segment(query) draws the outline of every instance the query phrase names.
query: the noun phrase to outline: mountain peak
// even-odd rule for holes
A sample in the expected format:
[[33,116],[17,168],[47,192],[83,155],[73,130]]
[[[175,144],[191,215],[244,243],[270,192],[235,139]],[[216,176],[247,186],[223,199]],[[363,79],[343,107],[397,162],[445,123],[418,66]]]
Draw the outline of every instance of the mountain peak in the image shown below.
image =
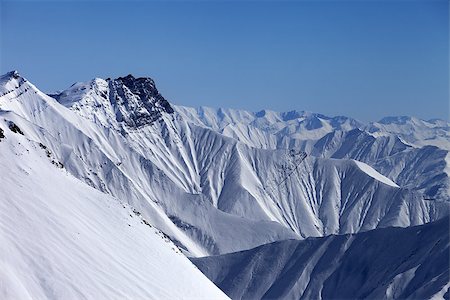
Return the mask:
[[17,70],[13,70],[13,71],[8,72],[5,74],[0,76],[0,82],[4,82],[9,81],[13,79],[19,80],[18,79],[22,78]]
[[129,74],[129,75],[109,81],[110,95],[110,102],[119,109],[121,115],[119,119],[124,121],[129,127],[140,127],[152,123],[161,117],[162,113],[167,113],[172,114],[174,111],[168,101],[161,95],[157,89],[153,79],[146,77],[135,78],[133,75]]
[[305,112],[299,112],[296,110],[292,110],[290,111],[281,113],[281,118],[282,116],[283,121],[288,121],[300,118],[304,116],[305,114]]
[[86,83],[76,83],[66,90],[56,95],[51,96],[55,98],[62,104],[75,110],[89,119],[104,120],[103,125],[107,126],[113,122],[116,128],[120,128],[123,124],[130,128],[137,128],[148,125],[161,118],[164,113],[172,114],[174,111],[170,104],[159,92],[156,87],[154,80],[148,77],[135,77],[131,74],[123,77],[119,77],[115,79],[105,79],[96,78]]
[[132,84],[136,83],[145,84],[152,86],[154,89],[155,87],[155,82],[152,78],[148,77],[135,77],[131,74],[126,75],[128,76],[122,77],[117,78],[114,80],[121,81],[126,84]]
[[16,70],[12,70],[14,71],[9,71],[9,72],[1,76],[0,77],[0,78],[4,79],[9,78],[7,79],[12,78],[16,78],[16,79],[20,77],[20,75],[18,71]]
[[405,116],[389,116],[381,119],[378,123],[385,124],[406,124],[406,123],[411,121],[415,119],[413,117]]
[[141,96],[141,100],[144,101],[148,98],[154,97],[160,95],[156,87],[154,80],[148,77],[141,77],[137,78],[130,74],[124,77],[119,77],[109,81],[115,83],[115,85],[121,85],[125,86],[134,94]]
[[20,78],[20,75],[18,71],[17,70],[13,70],[13,71],[8,72],[6,75],[13,78],[17,79]]
[[6,96],[8,98],[16,98],[25,93],[31,88],[34,88],[34,86],[26,85],[23,84],[29,82],[19,74],[18,71],[14,70],[0,76],[0,97]]

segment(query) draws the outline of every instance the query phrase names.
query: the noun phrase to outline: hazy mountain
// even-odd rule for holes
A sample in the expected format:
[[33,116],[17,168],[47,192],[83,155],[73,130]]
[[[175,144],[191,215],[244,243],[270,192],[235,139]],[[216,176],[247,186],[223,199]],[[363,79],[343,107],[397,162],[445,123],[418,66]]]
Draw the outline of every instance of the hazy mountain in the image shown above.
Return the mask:
[[390,117],[377,122],[366,125],[353,119],[345,117],[329,117],[314,113],[293,111],[286,113],[280,113],[269,111],[263,111],[255,113],[239,110],[217,109],[202,107],[197,109],[178,106],[174,107],[185,119],[194,124],[212,129],[254,147],[268,149],[296,149],[303,150],[316,157],[333,158],[345,158],[358,160],[366,163],[401,186],[420,191],[426,198],[447,202],[450,198],[450,123],[442,120],[433,120],[427,121],[409,117]]

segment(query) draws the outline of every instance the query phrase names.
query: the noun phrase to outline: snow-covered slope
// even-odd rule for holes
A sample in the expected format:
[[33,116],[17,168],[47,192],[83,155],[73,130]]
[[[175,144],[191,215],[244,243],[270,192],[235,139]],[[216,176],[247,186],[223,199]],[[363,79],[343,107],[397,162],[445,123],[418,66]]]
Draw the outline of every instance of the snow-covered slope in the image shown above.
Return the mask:
[[[295,233],[279,224],[269,220],[250,220],[219,211],[203,194],[189,192],[191,187],[183,185],[183,178],[189,178],[189,159],[185,162],[181,153],[186,153],[184,148],[177,144],[178,131],[167,129],[174,124],[171,114],[166,113],[161,118],[142,128],[131,127],[112,118],[110,127],[103,126],[75,113],[41,92],[33,85],[19,76],[16,78],[8,74],[5,79],[11,91],[0,98],[0,108],[14,112],[36,125],[32,133],[36,140],[42,142],[62,162],[70,173],[102,192],[108,193],[138,209],[149,221],[162,230],[189,254],[199,256],[211,253],[223,253],[247,249],[267,242],[296,237]],[[91,106],[86,110],[106,110],[105,106]]]
[[[203,196],[209,203],[195,207],[203,216],[225,212],[229,216],[237,216],[242,221],[271,222],[264,226],[266,232],[271,232],[280,224],[293,231],[293,235],[279,229],[265,237],[254,229],[251,240],[253,244],[271,239],[314,236],[336,233],[354,232],[383,226],[420,224],[437,218],[440,214],[434,203],[423,201],[419,195],[400,189],[389,180],[368,167],[364,168],[354,162],[309,158],[298,168],[296,158],[284,150],[274,151],[254,149],[202,126],[197,126],[181,114],[169,112],[161,115],[158,121],[136,128],[116,118],[101,118],[104,114],[112,116],[118,113],[112,103],[128,103],[128,99],[134,99],[133,93],[119,96],[115,91],[120,84],[131,85],[134,80],[130,75],[125,83],[122,79],[103,81],[97,79],[89,83],[78,84],[57,96],[58,100],[87,120],[105,119],[127,140],[127,144],[135,151],[153,163],[179,187],[188,193]],[[237,231],[233,219],[227,220],[227,234],[223,232],[223,222],[218,222],[216,217],[199,222],[198,211],[193,218],[185,206],[180,210],[178,201],[160,200],[171,220],[204,246],[209,254],[229,252],[231,243],[234,249],[249,247],[249,236]],[[249,118],[249,114],[237,111],[221,112],[211,126],[215,128],[232,120]],[[357,122],[343,117],[332,119],[319,115],[328,129],[340,123],[343,129]],[[298,113],[280,114],[266,112],[263,119],[283,121],[298,120]],[[279,187],[279,179],[285,177],[292,168],[296,170]],[[154,91],[148,94],[159,94],[153,83],[145,88]],[[303,126],[314,128],[313,121],[309,120]],[[388,186],[379,184],[380,177]],[[292,130],[302,131],[293,125]],[[205,206],[212,208],[205,211]]]
[[445,218],[436,222],[410,228],[388,228],[350,235],[329,236],[322,238],[312,238],[302,241],[291,240],[271,243],[250,250],[225,255],[191,259],[205,274],[233,299],[432,299],[448,299],[449,295],[449,219]]
[[[168,247],[196,257],[235,252],[278,241],[361,232],[384,227],[417,225],[436,220],[448,215],[448,180],[448,151],[434,146],[417,147],[404,143],[401,138],[392,134],[376,136],[363,130],[361,123],[345,117],[330,118],[322,115],[301,112],[279,113],[264,111],[255,114],[231,110],[197,110],[172,106],[158,91],[152,79],[129,76],[113,79],[95,79],[86,83],[77,83],[65,91],[49,97],[14,71],[0,77],[0,126],[7,135],[0,143],[12,149],[2,153],[3,172],[20,175],[9,176],[7,184],[19,192],[11,196],[19,205],[38,205],[36,213],[28,217],[27,230],[36,222],[38,230],[52,232],[45,242],[53,246],[57,238],[72,247],[63,229],[76,230],[78,224],[69,223],[59,231],[52,229],[51,224],[62,224],[64,218],[81,222],[86,228],[97,227],[88,234],[92,245],[75,245],[76,251],[90,253],[96,251],[95,237],[104,233],[106,246],[119,249],[118,260],[126,251],[124,245],[140,238],[135,250],[128,252],[140,258],[153,254],[147,249],[153,240],[144,236],[147,222],[168,236],[177,247],[168,242]],[[139,275],[150,265],[134,270],[135,258],[128,257],[110,268],[123,269],[123,276]],[[135,279],[136,297],[172,297],[164,294],[147,294],[140,286],[146,284],[148,277]],[[24,240],[14,246],[26,245],[34,252],[47,249],[24,234]],[[41,279],[31,279],[20,278],[9,283],[8,291],[19,289],[15,282],[26,282],[26,289]],[[58,253],[49,251],[47,255],[40,255],[48,265],[63,258]],[[126,221],[125,229],[116,232],[125,238],[112,241],[114,233],[104,226],[116,227]],[[6,198],[1,198],[6,214],[19,218]],[[114,285],[109,289],[114,292],[115,277],[103,273],[100,282]],[[47,207],[59,214],[55,222],[44,214],[42,207]],[[54,267],[58,283],[68,271]],[[109,212],[99,211],[103,204],[114,209],[108,221]],[[14,236],[9,231],[4,245],[12,245]],[[10,258],[2,258],[7,269],[18,271],[8,264]],[[67,268],[79,261],[67,258]],[[138,228],[135,235],[126,231]],[[47,283],[36,284],[46,289]],[[31,203],[26,202],[29,197],[36,200]],[[23,257],[17,256],[18,265]],[[104,288],[98,293],[108,293]]]
[[376,137],[383,136],[398,136],[406,143],[418,147],[429,145],[435,146],[450,151],[450,123],[443,120],[435,119],[427,121],[412,117],[386,117],[379,121],[365,124],[354,119],[342,116],[330,117],[321,114],[302,111],[278,112],[263,110],[255,113],[242,110],[204,107],[194,108],[174,105],[174,109],[188,120],[196,125],[203,126],[247,142],[252,146],[261,145],[266,148],[277,147],[305,147],[305,140],[317,140],[334,131],[348,131],[359,129],[367,132]]
[[293,111],[280,113],[268,110],[263,110],[255,113],[241,110],[201,107],[197,109],[180,106],[174,106],[175,110],[188,121],[199,126],[207,127],[243,142],[253,147],[270,149],[279,148],[296,148],[309,151],[308,147],[311,141],[317,140],[334,130],[349,130],[363,126],[363,124],[356,120],[341,116],[331,118],[321,114],[302,111]]
[[204,276],[182,253],[172,242],[129,205],[91,187],[70,175],[52,151],[43,144],[33,140],[39,128],[14,114],[2,111],[0,115],[0,172],[2,180],[2,189],[0,199],[0,299],[215,299],[228,298]]
[[310,154],[321,157],[344,158],[350,158],[365,162],[387,177],[403,187],[415,190],[423,194],[429,199],[441,201],[450,201],[450,173],[448,167],[448,163],[445,158],[449,154],[448,150],[429,145],[418,148],[405,144],[399,136],[391,135],[374,137],[370,133],[357,129],[348,132],[336,131],[328,134],[316,142]]
[[395,187],[399,187],[398,185],[388,178],[382,175],[373,169],[373,168],[366,164],[355,160],[356,165],[367,174],[373,178],[388,185]]
[[209,128],[254,147],[268,149],[296,149],[303,150],[314,156],[330,158],[345,158],[358,160],[366,163],[387,177],[401,186],[416,190],[423,194],[429,199],[444,201],[450,200],[450,166],[446,158],[449,154],[450,146],[450,123],[440,120],[434,120],[426,121],[408,117],[390,117],[377,122],[366,125],[352,119],[344,117],[328,117],[318,114],[294,111],[286,113],[280,113],[269,111],[254,113],[240,110],[220,109],[207,108],[203,107],[196,109],[179,106],[173,108],[188,121],[199,126]]
[[[14,112],[37,126],[29,133],[46,146],[71,174],[99,190],[130,204],[141,212],[144,217],[167,234],[189,255],[198,256],[227,253],[247,249],[278,240],[363,231],[379,227],[416,225],[435,220],[448,213],[445,204],[424,200],[421,194],[398,186],[374,170],[352,160],[308,157],[301,162],[302,152],[285,150],[257,149],[208,128],[194,124],[175,111],[158,92],[153,81],[147,78],[128,77],[107,80],[97,79],[87,83],[78,83],[52,98],[42,93],[34,86],[16,74],[3,77],[3,88],[8,92],[0,98],[0,108]],[[302,125],[313,129],[328,128],[341,124],[343,128],[354,122],[345,118],[330,119],[316,115],[322,127],[314,126],[312,121]],[[265,111],[263,119],[290,122],[298,117],[296,113],[279,115]]]
[[382,135],[388,133],[396,134],[408,143],[419,146],[432,145],[446,150],[450,150],[450,123],[443,120],[435,119],[427,121],[412,117],[403,116],[401,117],[386,117],[379,121],[369,124],[365,129],[375,135]]

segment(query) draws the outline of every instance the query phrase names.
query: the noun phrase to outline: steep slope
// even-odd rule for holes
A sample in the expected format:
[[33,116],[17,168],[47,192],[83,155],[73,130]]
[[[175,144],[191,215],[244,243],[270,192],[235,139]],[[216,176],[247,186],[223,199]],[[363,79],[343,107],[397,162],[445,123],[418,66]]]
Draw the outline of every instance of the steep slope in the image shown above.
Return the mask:
[[334,130],[349,130],[361,127],[364,125],[356,120],[342,116],[330,117],[320,114],[302,111],[293,111],[280,113],[268,110],[264,110],[254,113],[241,110],[201,107],[197,109],[180,106],[174,106],[174,110],[190,122],[199,126],[210,128],[225,135],[246,143],[252,147],[269,149],[282,148],[294,148],[308,151],[312,141],[316,141]]
[[0,111],[0,171],[2,179],[2,189],[0,199],[0,299],[122,299],[126,298],[135,299],[223,299],[228,298],[194,267],[175,245],[157,229],[149,224],[135,209],[106,194],[102,193],[71,176],[55,155],[47,146],[33,140],[34,133],[40,129],[12,113]]
[[410,228],[388,228],[350,235],[329,236],[322,238],[312,238],[302,241],[284,241],[268,244],[246,251],[219,256],[191,259],[205,274],[233,299],[388,299],[412,299],[449,298],[449,219],[445,218],[436,222]]
[[[171,147],[178,147],[175,139],[155,129],[167,129],[166,123],[173,124],[171,114],[164,114],[162,118],[142,128],[133,128],[121,122],[111,122],[111,126],[106,127],[76,114],[41,92],[34,86],[20,76],[15,77],[9,74],[3,77],[4,87],[10,88],[0,100],[1,108],[13,111],[38,126],[32,128],[29,134],[47,147],[65,166],[70,173],[102,192],[108,193],[132,205],[145,217],[168,235],[188,254],[198,256],[236,251],[253,247],[267,242],[297,237],[295,233],[279,224],[269,220],[250,220],[228,214],[219,210],[202,194],[186,192],[180,181],[173,181],[171,175],[186,174],[182,171],[186,164]],[[93,105],[89,109],[106,110],[107,106]],[[160,157],[167,158],[165,163]],[[123,128],[115,128],[114,124]],[[145,144],[149,145],[148,151]]]
[[[343,233],[350,233],[373,229],[379,227],[416,225],[438,219],[448,213],[448,206],[444,203],[424,200],[421,195],[407,189],[400,188],[394,183],[365,164],[350,160],[321,159],[308,156],[301,164],[295,151],[264,151],[253,149],[253,151],[245,154],[249,164],[253,170],[265,170],[254,172],[255,180],[243,180],[243,186],[250,191],[265,210],[279,222],[288,227],[303,237]],[[245,205],[242,196],[237,200],[233,199],[225,186],[223,191],[224,197],[219,199],[219,203],[224,200],[227,205],[221,204],[228,211],[238,214],[251,215],[249,211],[255,205],[255,201],[248,201],[252,204]]]
[[[165,175],[143,159],[130,148],[122,137],[106,127],[100,127],[79,117],[75,114],[61,105],[54,99],[42,93],[33,85],[15,73],[9,73],[0,80],[4,82],[3,89],[8,89],[0,99],[0,108],[13,111],[24,119],[17,119],[18,124],[26,120],[37,126],[31,127],[29,133],[33,138],[46,146],[64,164],[66,169],[77,178],[81,179],[93,187],[103,192],[108,193],[131,204],[144,214],[157,226],[176,240],[180,240],[191,252],[200,254],[204,251],[197,246],[176,227],[157,204],[159,193],[176,196],[180,191],[173,187],[165,179]],[[127,164],[122,164],[120,160],[126,160]]]
[[56,97],[59,102],[43,93],[19,76],[9,75],[4,86],[9,92],[0,98],[0,107],[14,112],[37,126],[29,134],[48,148],[70,173],[97,189],[129,203],[153,224],[166,233],[189,255],[198,256],[235,252],[278,240],[363,231],[379,227],[417,225],[437,219],[448,213],[444,204],[425,200],[420,194],[395,186],[380,174],[351,160],[341,160],[309,157],[302,162],[298,151],[256,149],[209,129],[192,124],[171,109],[156,89],[151,79],[128,77],[106,80],[97,79],[87,83],[76,84]]
[[[211,204],[213,209],[199,215],[214,215],[218,212],[257,222],[273,222],[268,228],[280,224],[296,233],[293,237],[319,236],[334,233],[345,233],[371,229],[381,226],[420,224],[437,218],[443,214],[436,208],[434,203],[424,201],[419,195],[400,189],[394,184],[379,184],[380,177],[385,182],[391,182],[379,174],[373,178],[376,172],[366,173],[372,168],[362,168],[356,162],[309,158],[300,169],[296,157],[283,150],[273,151],[254,149],[211,130],[188,122],[183,115],[169,111],[158,119],[138,128],[116,118],[102,118],[103,114],[113,116],[117,110],[112,103],[126,104],[136,98],[133,93],[119,95],[116,91],[119,86],[134,86],[134,81],[152,83],[145,86],[147,93],[159,95],[152,81],[129,77],[125,83],[122,78],[105,81],[99,79],[83,84],[78,84],[57,96],[58,100],[86,119],[93,121],[97,119],[106,120],[124,137],[131,148],[157,166],[175,183],[186,192],[203,196],[210,203],[195,207],[204,211]],[[208,253],[221,253],[231,250],[224,241],[234,240],[234,244],[245,246],[239,241],[242,233],[229,236],[223,232],[221,222],[209,221],[208,225],[199,221],[198,214],[188,214],[184,205],[182,210],[178,209],[179,203],[164,199],[161,204],[174,223],[181,227],[192,237],[207,247]],[[307,123],[297,126],[293,125],[292,130],[301,132],[302,125],[311,128],[331,128],[340,123],[343,129],[356,122],[345,118],[329,118],[319,115],[303,114]],[[209,114],[202,115],[214,128],[237,119],[249,119],[251,115],[230,110],[219,112],[219,116],[214,121],[208,121]],[[297,120],[300,114],[293,112],[289,114],[264,113],[264,119],[282,121]],[[280,234],[270,234],[270,238],[290,237],[285,231]],[[296,169],[279,187],[279,179],[286,177],[288,171]],[[227,230],[232,232],[236,226],[230,223]],[[316,118],[320,124],[326,124],[321,127],[313,124]]]
[[435,119],[427,121],[412,117],[403,116],[399,117],[386,117],[379,121],[369,124],[366,128],[367,131],[377,135],[377,134],[382,135],[388,133],[394,134],[399,136],[406,142],[419,147],[427,145],[437,146],[438,147],[446,150],[450,150],[450,123],[443,120]]
[[425,121],[409,117],[390,117],[377,122],[366,125],[352,119],[344,117],[328,117],[318,114],[294,111],[286,113],[280,113],[269,111],[254,113],[239,110],[203,108],[196,109],[176,106],[175,110],[192,124],[212,129],[225,135],[254,147],[266,149],[294,149],[303,150],[314,156],[328,158],[343,158],[359,160],[372,166],[378,171],[401,186],[412,189],[424,194],[426,198],[439,201],[450,201],[450,123],[440,120]]
[[319,157],[344,158],[350,158],[366,162],[401,186],[418,191],[424,194],[427,198],[437,200],[446,201],[450,200],[450,173],[448,170],[448,162],[446,158],[450,152],[435,146],[425,146],[418,148],[405,144],[398,136],[386,135],[375,137],[368,133],[359,129],[355,129],[348,132],[336,131],[326,135],[315,144],[312,150],[311,154]]

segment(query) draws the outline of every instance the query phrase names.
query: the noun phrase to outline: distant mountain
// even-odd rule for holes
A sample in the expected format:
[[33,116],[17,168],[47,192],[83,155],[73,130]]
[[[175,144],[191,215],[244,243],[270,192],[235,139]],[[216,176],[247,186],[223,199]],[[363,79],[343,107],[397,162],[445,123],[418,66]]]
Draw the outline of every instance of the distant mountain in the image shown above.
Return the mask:
[[447,218],[429,224],[406,228],[386,228],[350,235],[333,235],[321,238],[309,238],[303,241],[289,240],[267,244],[250,250],[224,255],[191,259],[205,275],[233,299],[444,299],[448,299],[450,282],[449,273],[449,219]]
[[450,150],[450,145],[449,141],[450,137],[450,123],[443,120],[435,119],[427,121],[412,117],[401,116],[403,117],[388,117],[384,118],[378,122],[372,123],[367,126],[366,130],[375,134],[384,134],[388,133],[400,136],[404,141],[413,145],[419,146],[431,145],[439,147],[446,150]]
[[228,136],[232,137],[253,147],[270,149],[281,148],[298,148],[307,150],[311,140],[317,140],[329,133],[335,130],[350,130],[364,126],[361,122],[355,120],[350,118],[341,116],[332,118],[319,114],[308,112],[301,112],[295,111],[280,113],[268,110],[264,110],[254,113],[246,111],[230,109],[201,107],[197,109],[180,106],[174,106],[174,109],[188,121],[196,125],[209,128]]
[[316,157],[354,159],[367,163],[381,173],[402,186],[419,191],[427,198],[447,202],[450,198],[450,123],[442,120],[434,120],[426,121],[411,117],[389,117],[377,122],[366,125],[353,119],[345,117],[328,117],[320,114],[293,111],[285,113],[279,113],[271,111],[263,111],[255,113],[240,110],[224,109],[217,109],[202,107],[197,109],[177,106],[173,108],[185,118],[190,123],[212,129],[256,148],[273,149],[296,149],[303,150]]

